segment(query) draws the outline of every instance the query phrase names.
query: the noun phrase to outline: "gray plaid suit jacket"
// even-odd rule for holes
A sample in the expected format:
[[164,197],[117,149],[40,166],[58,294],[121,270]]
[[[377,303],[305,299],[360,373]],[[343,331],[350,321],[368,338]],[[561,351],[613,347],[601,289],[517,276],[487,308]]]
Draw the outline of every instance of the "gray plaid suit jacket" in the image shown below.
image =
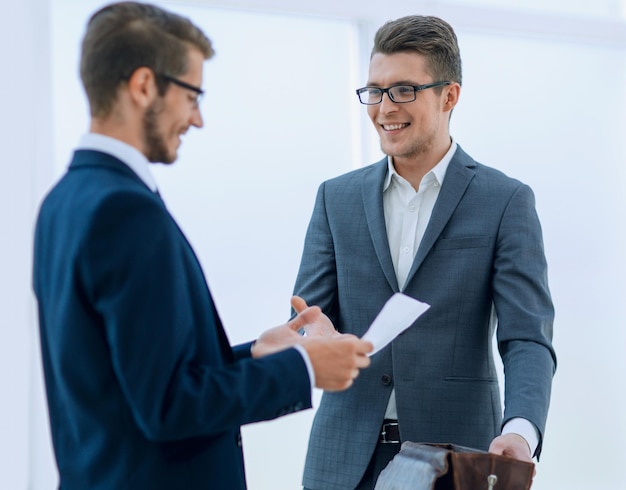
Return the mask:
[[[531,420],[543,438],[556,359],[552,346],[553,305],[550,298],[541,229],[530,187],[476,162],[459,147],[451,162],[403,292],[431,305],[425,314],[381,352],[372,357],[372,363],[346,392],[324,393],[311,430],[303,481],[306,488],[329,490],[352,489],[358,484],[374,451],[390,392],[394,386],[402,441],[447,442],[486,450],[505,422],[516,416]],[[294,291],[310,304],[319,304],[338,329],[361,337],[389,297],[399,290],[389,249],[383,209],[383,185],[387,170],[387,159],[330,180],[320,186],[305,242],[302,260]],[[494,325],[490,320],[493,306],[497,315],[497,343],[506,371],[504,415],[491,347]]]

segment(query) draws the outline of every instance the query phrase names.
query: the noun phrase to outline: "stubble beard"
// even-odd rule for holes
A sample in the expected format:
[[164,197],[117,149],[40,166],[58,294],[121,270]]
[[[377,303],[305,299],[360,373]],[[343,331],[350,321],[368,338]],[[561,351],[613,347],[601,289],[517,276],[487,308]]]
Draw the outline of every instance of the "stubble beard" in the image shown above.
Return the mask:
[[147,154],[146,156],[149,162],[170,164],[175,161],[176,155],[170,155],[163,135],[159,129],[158,116],[162,113],[163,109],[162,99],[156,99],[147,109],[143,119],[144,140],[144,144]]
[[380,145],[382,152],[397,159],[399,158],[409,160],[415,160],[420,159],[421,156],[429,153],[432,149],[434,145],[433,136],[429,136],[427,137],[423,137],[411,142],[408,146],[394,150],[392,144],[387,144],[381,137]]

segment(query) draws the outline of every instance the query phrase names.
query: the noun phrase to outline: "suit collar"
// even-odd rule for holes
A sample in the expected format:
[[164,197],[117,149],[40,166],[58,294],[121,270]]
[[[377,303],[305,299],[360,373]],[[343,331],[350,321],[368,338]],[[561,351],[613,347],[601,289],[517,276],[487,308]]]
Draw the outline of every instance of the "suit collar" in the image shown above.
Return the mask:
[[150,171],[150,165],[145,155],[136,148],[118,139],[101,134],[95,133],[86,133],[81,138],[79,144],[78,149],[93,150],[102,152],[111,155],[115,157],[129,167],[153,192],[157,192],[157,185]]
[[[457,151],[458,145],[454,139],[451,139],[451,144],[448,150],[441,160],[430,170],[426,173],[426,177],[430,174],[441,184],[444,180],[448,165]],[[383,186],[383,192],[390,186],[394,174],[397,178],[401,178],[395,168],[393,161],[393,157],[389,156],[387,158],[387,165],[388,171]]]
[[149,188],[145,182],[127,165],[122,161],[115,157],[107,153],[101,151],[82,149],[77,149],[74,153],[73,158],[68,169],[73,169],[95,167],[106,168],[115,172],[124,174],[144,187]]
[[[421,242],[406,282],[408,284],[430,251],[446,225],[460,201],[475,173],[476,162],[457,144],[457,148],[448,165],[442,187],[423,238]],[[385,276],[394,292],[398,292],[399,288],[390,252],[383,207],[383,195],[384,185],[388,172],[388,161],[386,157],[371,166],[364,173],[362,184],[362,194],[366,218],[375,251]]]

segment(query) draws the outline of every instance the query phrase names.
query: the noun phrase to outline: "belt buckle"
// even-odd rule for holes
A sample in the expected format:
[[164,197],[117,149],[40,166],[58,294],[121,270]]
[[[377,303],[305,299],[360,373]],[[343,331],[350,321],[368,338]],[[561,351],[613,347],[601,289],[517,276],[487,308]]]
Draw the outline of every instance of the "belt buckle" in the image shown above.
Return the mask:
[[398,422],[386,422],[388,423],[383,423],[382,428],[380,435],[380,442],[383,443],[399,443],[402,442],[398,439],[399,440],[391,439],[387,439],[387,429],[390,427],[398,427]]

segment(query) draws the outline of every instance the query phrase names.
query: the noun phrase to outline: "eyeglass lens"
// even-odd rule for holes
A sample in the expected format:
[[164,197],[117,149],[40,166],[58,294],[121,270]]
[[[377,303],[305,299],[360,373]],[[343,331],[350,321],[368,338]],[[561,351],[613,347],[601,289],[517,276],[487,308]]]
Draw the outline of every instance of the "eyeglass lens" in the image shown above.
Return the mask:
[[400,85],[384,89],[372,87],[366,87],[359,92],[359,97],[362,103],[367,104],[376,104],[380,103],[384,92],[387,92],[388,95],[393,102],[404,103],[413,101],[416,97],[416,91],[414,87],[409,85]]

